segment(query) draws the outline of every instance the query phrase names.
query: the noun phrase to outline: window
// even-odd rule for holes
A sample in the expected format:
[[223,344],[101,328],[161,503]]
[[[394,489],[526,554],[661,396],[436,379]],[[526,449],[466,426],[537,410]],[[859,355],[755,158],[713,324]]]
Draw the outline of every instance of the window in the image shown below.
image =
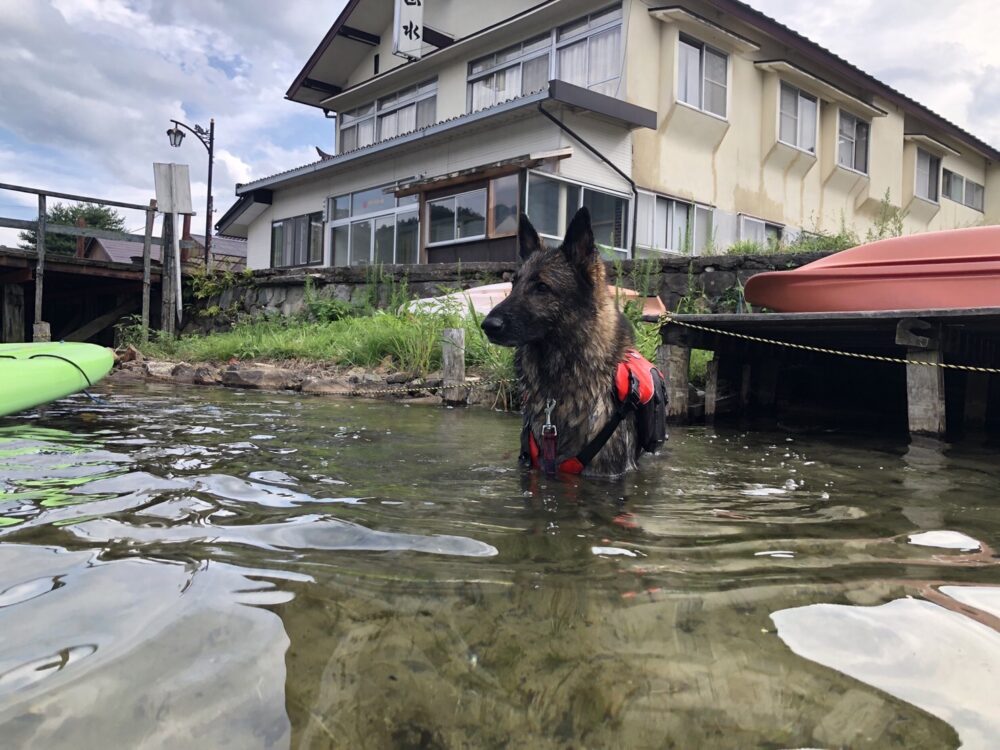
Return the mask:
[[773,250],[780,244],[782,236],[782,227],[750,216],[740,215],[740,240],[753,242],[764,248]]
[[479,189],[427,201],[429,234],[427,245],[486,237],[486,217],[487,191],[485,187]]
[[817,99],[783,82],[780,89],[779,141],[811,153],[816,152]]
[[726,117],[727,79],[728,55],[682,35],[680,40],[678,78],[678,99],[697,108],[724,118]]
[[616,95],[622,66],[621,33],[622,15],[621,6],[617,5],[581,18],[573,22],[473,61],[468,66],[467,110],[473,112],[544,89],[552,75],[564,81],[609,95]]
[[569,83],[591,89],[600,93],[613,96],[617,91],[621,69],[621,31],[622,13],[620,5],[590,15],[558,28],[556,32],[556,69],[558,78]]
[[371,145],[375,142],[395,137],[433,124],[436,116],[436,100],[437,80],[433,79],[381,98],[374,103],[370,103],[339,115],[340,130],[338,152],[343,153]]
[[331,245],[333,249],[333,265],[338,266],[419,262],[418,228],[419,219],[416,196],[397,197],[381,188],[373,188],[328,199],[328,214],[331,218]]
[[939,194],[938,190],[940,167],[940,158],[918,148],[916,164],[916,181],[915,192],[917,196],[933,202],[938,202]]
[[549,59],[551,43],[551,35],[547,33],[469,63],[468,111],[474,112],[517,97],[535,92],[546,87],[549,76]]
[[323,260],[323,225],[322,214],[318,212],[312,214],[285,219],[272,223],[271,264],[272,268],[321,264]]
[[[711,243],[712,223],[712,209],[640,191],[638,197],[636,232],[636,245],[648,251],[701,254]],[[643,256],[649,257],[652,252],[643,252]]]
[[841,110],[839,125],[838,156],[838,165],[866,174],[868,170],[868,152],[870,127],[868,123]]
[[586,206],[590,212],[596,243],[616,249],[622,255],[626,246],[626,221],[628,214],[628,200],[622,197],[580,185],[550,178],[536,173],[528,173],[527,214],[540,234],[556,240],[561,240],[572,217],[581,206]]
[[428,245],[440,244],[461,241],[516,235],[518,223],[520,181],[519,174],[515,173],[457,188],[449,195],[441,195],[427,200],[428,214]]
[[984,211],[984,190],[983,186],[945,168],[942,172],[942,194],[952,200],[963,204],[970,208],[980,211]]

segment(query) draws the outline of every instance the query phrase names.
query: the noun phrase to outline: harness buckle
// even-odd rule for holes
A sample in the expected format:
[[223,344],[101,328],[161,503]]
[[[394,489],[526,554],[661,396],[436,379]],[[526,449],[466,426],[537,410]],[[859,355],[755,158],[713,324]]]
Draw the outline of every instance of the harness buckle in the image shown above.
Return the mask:
[[554,476],[556,472],[556,457],[558,432],[556,427],[552,422],[552,412],[556,405],[556,401],[550,397],[546,402],[545,408],[546,418],[542,428],[541,467],[548,476]]

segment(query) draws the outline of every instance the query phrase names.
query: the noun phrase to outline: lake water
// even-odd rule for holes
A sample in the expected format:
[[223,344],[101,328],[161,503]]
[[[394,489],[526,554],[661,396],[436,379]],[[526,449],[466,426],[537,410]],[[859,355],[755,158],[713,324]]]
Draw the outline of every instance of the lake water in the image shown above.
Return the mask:
[[902,443],[848,435],[674,428],[667,448],[621,482],[548,480],[516,468],[519,419],[490,411],[154,385],[109,385],[100,390],[104,405],[78,397],[0,424],[0,745],[13,748],[840,748],[996,748],[1000,739],[1000,470],[995,449]]

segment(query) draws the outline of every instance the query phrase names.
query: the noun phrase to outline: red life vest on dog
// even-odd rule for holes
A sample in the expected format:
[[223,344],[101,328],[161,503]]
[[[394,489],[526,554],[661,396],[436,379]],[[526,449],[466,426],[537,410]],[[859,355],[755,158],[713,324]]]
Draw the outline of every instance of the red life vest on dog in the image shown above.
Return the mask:
[[[634,410],[638,416],[636,420],[640,449],[651,453],[665,440],[666,402],[665,380],[659,370],[635,349],[627,349],[623,361],[618,363],[613,380],[613,389],[619,404],[619,408],[602,430],[578,455],[564,460],[558,464],[556,471],[579,475],[604,445],[627,414]],[[527,460],[537,469],[540,465],[540,449],[527,421],[522,436],[522,459]]]

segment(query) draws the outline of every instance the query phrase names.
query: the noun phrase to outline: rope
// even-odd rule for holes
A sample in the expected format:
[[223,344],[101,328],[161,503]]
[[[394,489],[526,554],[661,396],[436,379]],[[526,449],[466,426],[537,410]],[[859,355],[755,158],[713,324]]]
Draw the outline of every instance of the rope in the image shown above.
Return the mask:
[[765,338],[706,326],[676,319],[668,313],[661,316],[659,323],[660,327],[672,324],[710,333],[727,336],[758,343],[783,347],[806,351],[895,364],[928,366],[970,372],[992,374],[1000,374],[1000,368],[986,367],[940,362],[916,360],[838,350]]

